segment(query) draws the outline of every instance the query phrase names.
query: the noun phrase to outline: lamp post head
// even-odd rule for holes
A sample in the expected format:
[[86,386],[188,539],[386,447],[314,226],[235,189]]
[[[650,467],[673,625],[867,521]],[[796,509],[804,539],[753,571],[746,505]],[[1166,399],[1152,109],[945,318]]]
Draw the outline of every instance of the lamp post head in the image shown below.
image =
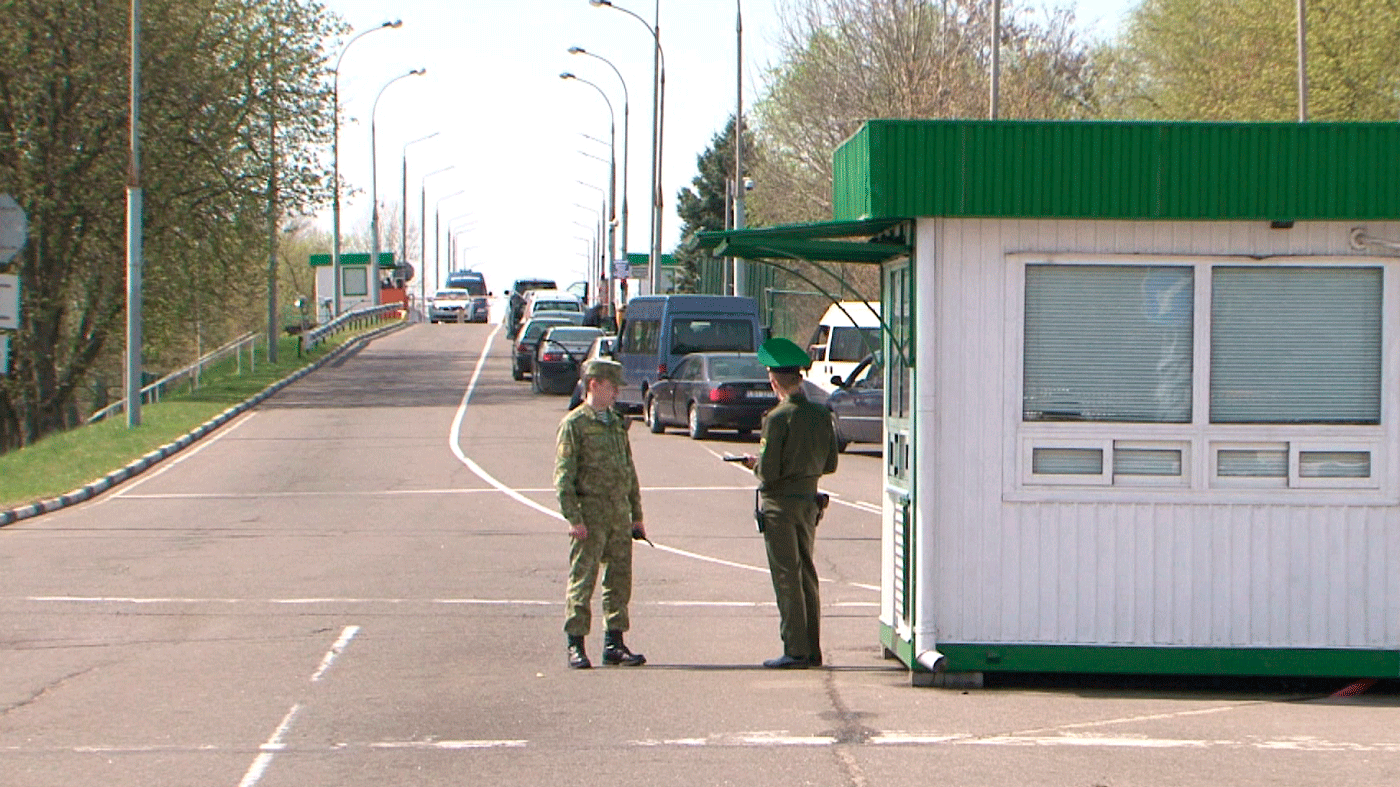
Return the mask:
[[581,47],[575,46],[570,46],[567,51],[571,54],[587,54],[586,50]]
[[613,4],[608,0],[589,0],[590,5],[597,7],[598,6],[610,6]]
[[422,75],[426,73],[426,68],[418,68],[409,72],[409,75]]
[[569,72],[563,72],[559,75],[562,80],[577,79],[575,75]]
[[400,28],[403,24],[401,19],[399,20],[389,21],[385,21],[380,27],[393,28]]

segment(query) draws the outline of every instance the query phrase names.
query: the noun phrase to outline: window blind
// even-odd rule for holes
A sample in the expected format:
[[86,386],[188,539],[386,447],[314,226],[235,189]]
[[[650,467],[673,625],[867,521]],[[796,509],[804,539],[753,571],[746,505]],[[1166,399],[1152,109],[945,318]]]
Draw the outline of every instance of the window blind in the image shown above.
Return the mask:
[[1026,266],[1023,420],[1028,421],[1064,420],[1118,422],[1187,423],[1191,421],[1194,269],[1184,266],[1034,265]]

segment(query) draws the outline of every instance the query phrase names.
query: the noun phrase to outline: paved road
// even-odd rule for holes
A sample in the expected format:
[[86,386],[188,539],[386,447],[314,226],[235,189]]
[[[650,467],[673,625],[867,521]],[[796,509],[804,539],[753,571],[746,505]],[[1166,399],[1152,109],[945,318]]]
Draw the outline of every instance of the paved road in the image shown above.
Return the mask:
[[781,650],[761,545],[750,521],[751,477],[717,455],[746,445],[632,431],[655,550],[639,546],[631,644],[651,661],[640,669],[566,670],[561,625],[567,539],[549,490],[553,435],[565,399],[537,396],[509,378],[508,346],[494,326],[418,325],[384,337],[299,382],[181,455],[96,501],[0,530],[0,785],[19,787],[190,785],[745,785],[1315,785],[1400,783],[1400,716],[1393,693],[1333,701],[1311,693],[1166,684],[1035,683],[967,692],[912,688],[900,665],[883,659],[877,636],[880,458],[850,453],[825,487],[839,496],[819,535],[829,669],[774,674],[756,665]]

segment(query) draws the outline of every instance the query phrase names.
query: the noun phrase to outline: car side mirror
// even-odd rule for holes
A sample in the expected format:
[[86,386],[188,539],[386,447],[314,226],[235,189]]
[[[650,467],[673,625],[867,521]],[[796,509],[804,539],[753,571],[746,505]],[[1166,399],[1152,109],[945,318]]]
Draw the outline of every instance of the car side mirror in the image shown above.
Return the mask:
[[838,375],[833,375],[830,380],[830,383],[838,387],[846,387],[845,381]]

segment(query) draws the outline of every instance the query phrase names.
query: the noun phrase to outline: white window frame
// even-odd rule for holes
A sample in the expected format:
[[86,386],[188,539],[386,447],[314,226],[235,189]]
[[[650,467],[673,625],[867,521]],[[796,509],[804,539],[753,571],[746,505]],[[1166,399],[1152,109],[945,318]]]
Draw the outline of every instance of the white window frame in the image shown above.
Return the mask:
[[[1388,264],[1400,261],[1389,257],[1335,255],[1255,257],[1194,255],[1007,253],[1005,375],[1010,385],[1005,402],[1005,419],[1014,436],[1015,455],[1007,458],[1004,497],[1019,501],[1102,501],[1154,499],[1188,502],[1254,503],[1284,501],[1301,505],[1342,502],[1400,504],[1400,485],[1391,470],[1400,435],[1397,399],[1400,392],[1400,347],[1392,336],[1400,322],[1400,279]],[[1220,266],[1285,267],[1378,267],[1382,272],[1381,423],[1374,425],[1210,424],[1211,269]],[[1178,424],[1051,421],[1023,422],[1026,269],[1027,265],[1193,266],[1192,421]],[[1289,453],[1287,478],[1243,478],[1218,476],[1218,452],[1222,449],[1250,449],[1283,447]],[[1182,450],[1182,477],[1134,476],[1114,479],[1114,447]],[[1035,448],[1077,448],[1103,449],[1103,472],[1096,476],[1070,476],[1033,473],[1032,461]],[[1370,478],[1303,478],[1298,470],[1301,452],[1362,451],[1370,453]]]

